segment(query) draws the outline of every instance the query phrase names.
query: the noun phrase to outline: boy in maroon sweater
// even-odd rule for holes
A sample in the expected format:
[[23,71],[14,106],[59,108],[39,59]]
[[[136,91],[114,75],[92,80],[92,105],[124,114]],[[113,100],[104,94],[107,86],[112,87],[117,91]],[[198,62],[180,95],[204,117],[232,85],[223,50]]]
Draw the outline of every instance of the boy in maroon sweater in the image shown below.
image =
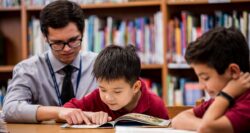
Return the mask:
[[216,28],[210,31],[209,31],[188,46],[185,56],[186,60],[194,70],[199,79],[200,87],[206,91],[212,98],[208,101],[192,109],[183,112],[176,116],[172,121],[172,127],[180,129],[196,130],[200,133],[250,133],[250,90],[249,61],[249,49],[246,40],[240,31],[232,28],[227,29],[225,28]]
[[[128,113],[140,113],[149,115],[165,119],[168,119],[167,111],[163,101],[157,96],[147,89],[145,85],[139,78],[141,65],[140,64],[140,60],[136,53],[135,48],[131,45],[124,48],[115,45],[111,45],[100,52],[95,62],[94,66],[93,73],[100,87],[88,95],[79,100],[74,98],[68,102],[64,104],[65,109],[61,109],[58,113],[59,118],[65,120],[70,124],[92,123],[97,124],[102,124],[108,121],[114,120],[118,117]],[[77,110],[72,108],[78,108]],[[70,108],[67,110],[66,108]]]

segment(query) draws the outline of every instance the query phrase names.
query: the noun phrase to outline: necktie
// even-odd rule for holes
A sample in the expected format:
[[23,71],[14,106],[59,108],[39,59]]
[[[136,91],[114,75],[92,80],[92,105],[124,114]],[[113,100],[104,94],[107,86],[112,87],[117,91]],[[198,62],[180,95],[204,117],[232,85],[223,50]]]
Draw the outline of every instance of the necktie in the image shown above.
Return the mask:
[[67,102],[72,98],[74,97],[74,94],[73,85],[71,81],[71,76],[73,71],[73,67],[69,65],[67,65],[67,66],[63,68],[64,73],[65,71],[65,76],[63,82],[61,96],[62,104],[66,103]]

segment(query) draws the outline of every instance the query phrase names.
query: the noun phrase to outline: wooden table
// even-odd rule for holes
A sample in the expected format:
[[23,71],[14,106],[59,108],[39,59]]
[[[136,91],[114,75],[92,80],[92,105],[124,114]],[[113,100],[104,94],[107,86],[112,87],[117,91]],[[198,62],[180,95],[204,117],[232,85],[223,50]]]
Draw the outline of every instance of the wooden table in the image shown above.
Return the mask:
[[61,129],[60,124],[7,124],[7,130],[11,133],[115,133],[115,130],[113,129],[68,129],[62,128]]

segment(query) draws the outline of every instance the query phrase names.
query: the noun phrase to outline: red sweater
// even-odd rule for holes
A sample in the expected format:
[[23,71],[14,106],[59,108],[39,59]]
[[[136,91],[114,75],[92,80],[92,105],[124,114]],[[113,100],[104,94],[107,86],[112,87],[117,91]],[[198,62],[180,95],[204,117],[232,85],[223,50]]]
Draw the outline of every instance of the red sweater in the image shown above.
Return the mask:
[[[228,118],[232,125],[234,130],[234,133],[249,133],[250,131],[250,94],[250,90],[249,90],[235,100],[235,104],[231,107],[225,112],[225,116]],[[194,113],[197,117],[202,118],[209,106],[213,103],[214,99],[210,99],[209,101],[205,102],[199,106],[198,106],[193,109],[194,111]]]
[[116,111],[110,110],[108,106],[103,102],[102,101],[99,94],[99,89],[94,90],[94,91],[86,96],[79,100],[75,98],[72,99],[68,102],[64,104],[64,107],[69,108],[78,108],[83,110],[84,111],[88,111],[95,112],[102,111],[108,113],[108,115],[112,117],[113,120],[125,114],[130,113],[140,113],[149,115],[165,119],[169,119],[168,114],[166,108],[162,99],[148,89],[146,87],[144,83],[142,82],[141,92],[142,92],[141,96],[136,107],[131,111],[128,111],[122,108],[122,109]]

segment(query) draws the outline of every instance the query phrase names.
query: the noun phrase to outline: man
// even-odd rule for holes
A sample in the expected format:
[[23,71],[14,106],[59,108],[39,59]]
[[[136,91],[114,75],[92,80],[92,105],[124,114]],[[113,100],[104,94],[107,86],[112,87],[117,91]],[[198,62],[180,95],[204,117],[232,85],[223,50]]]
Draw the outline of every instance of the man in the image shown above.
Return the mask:
[[51,120],[49,110],[53,112],[53,108],[49,106],[60,106],[62,105],[73,97],[80,98],[90,92],[97,87],[96,82],[92,74],[93,65],[97,54],[91,53],[80,53],[82,38],[83,40],[84,22],[83,10],[76,3],[60,0],[48,4],[41,12],[40,16],[41,30],[46,40],[50,46],[50,50],[42,54],[23,61],[16,65],[13,72],[13,77],[8,87],[6,98],[5,97],[3,108],[4,117],[7,122],[12,122],[33,123],[45,120]]

